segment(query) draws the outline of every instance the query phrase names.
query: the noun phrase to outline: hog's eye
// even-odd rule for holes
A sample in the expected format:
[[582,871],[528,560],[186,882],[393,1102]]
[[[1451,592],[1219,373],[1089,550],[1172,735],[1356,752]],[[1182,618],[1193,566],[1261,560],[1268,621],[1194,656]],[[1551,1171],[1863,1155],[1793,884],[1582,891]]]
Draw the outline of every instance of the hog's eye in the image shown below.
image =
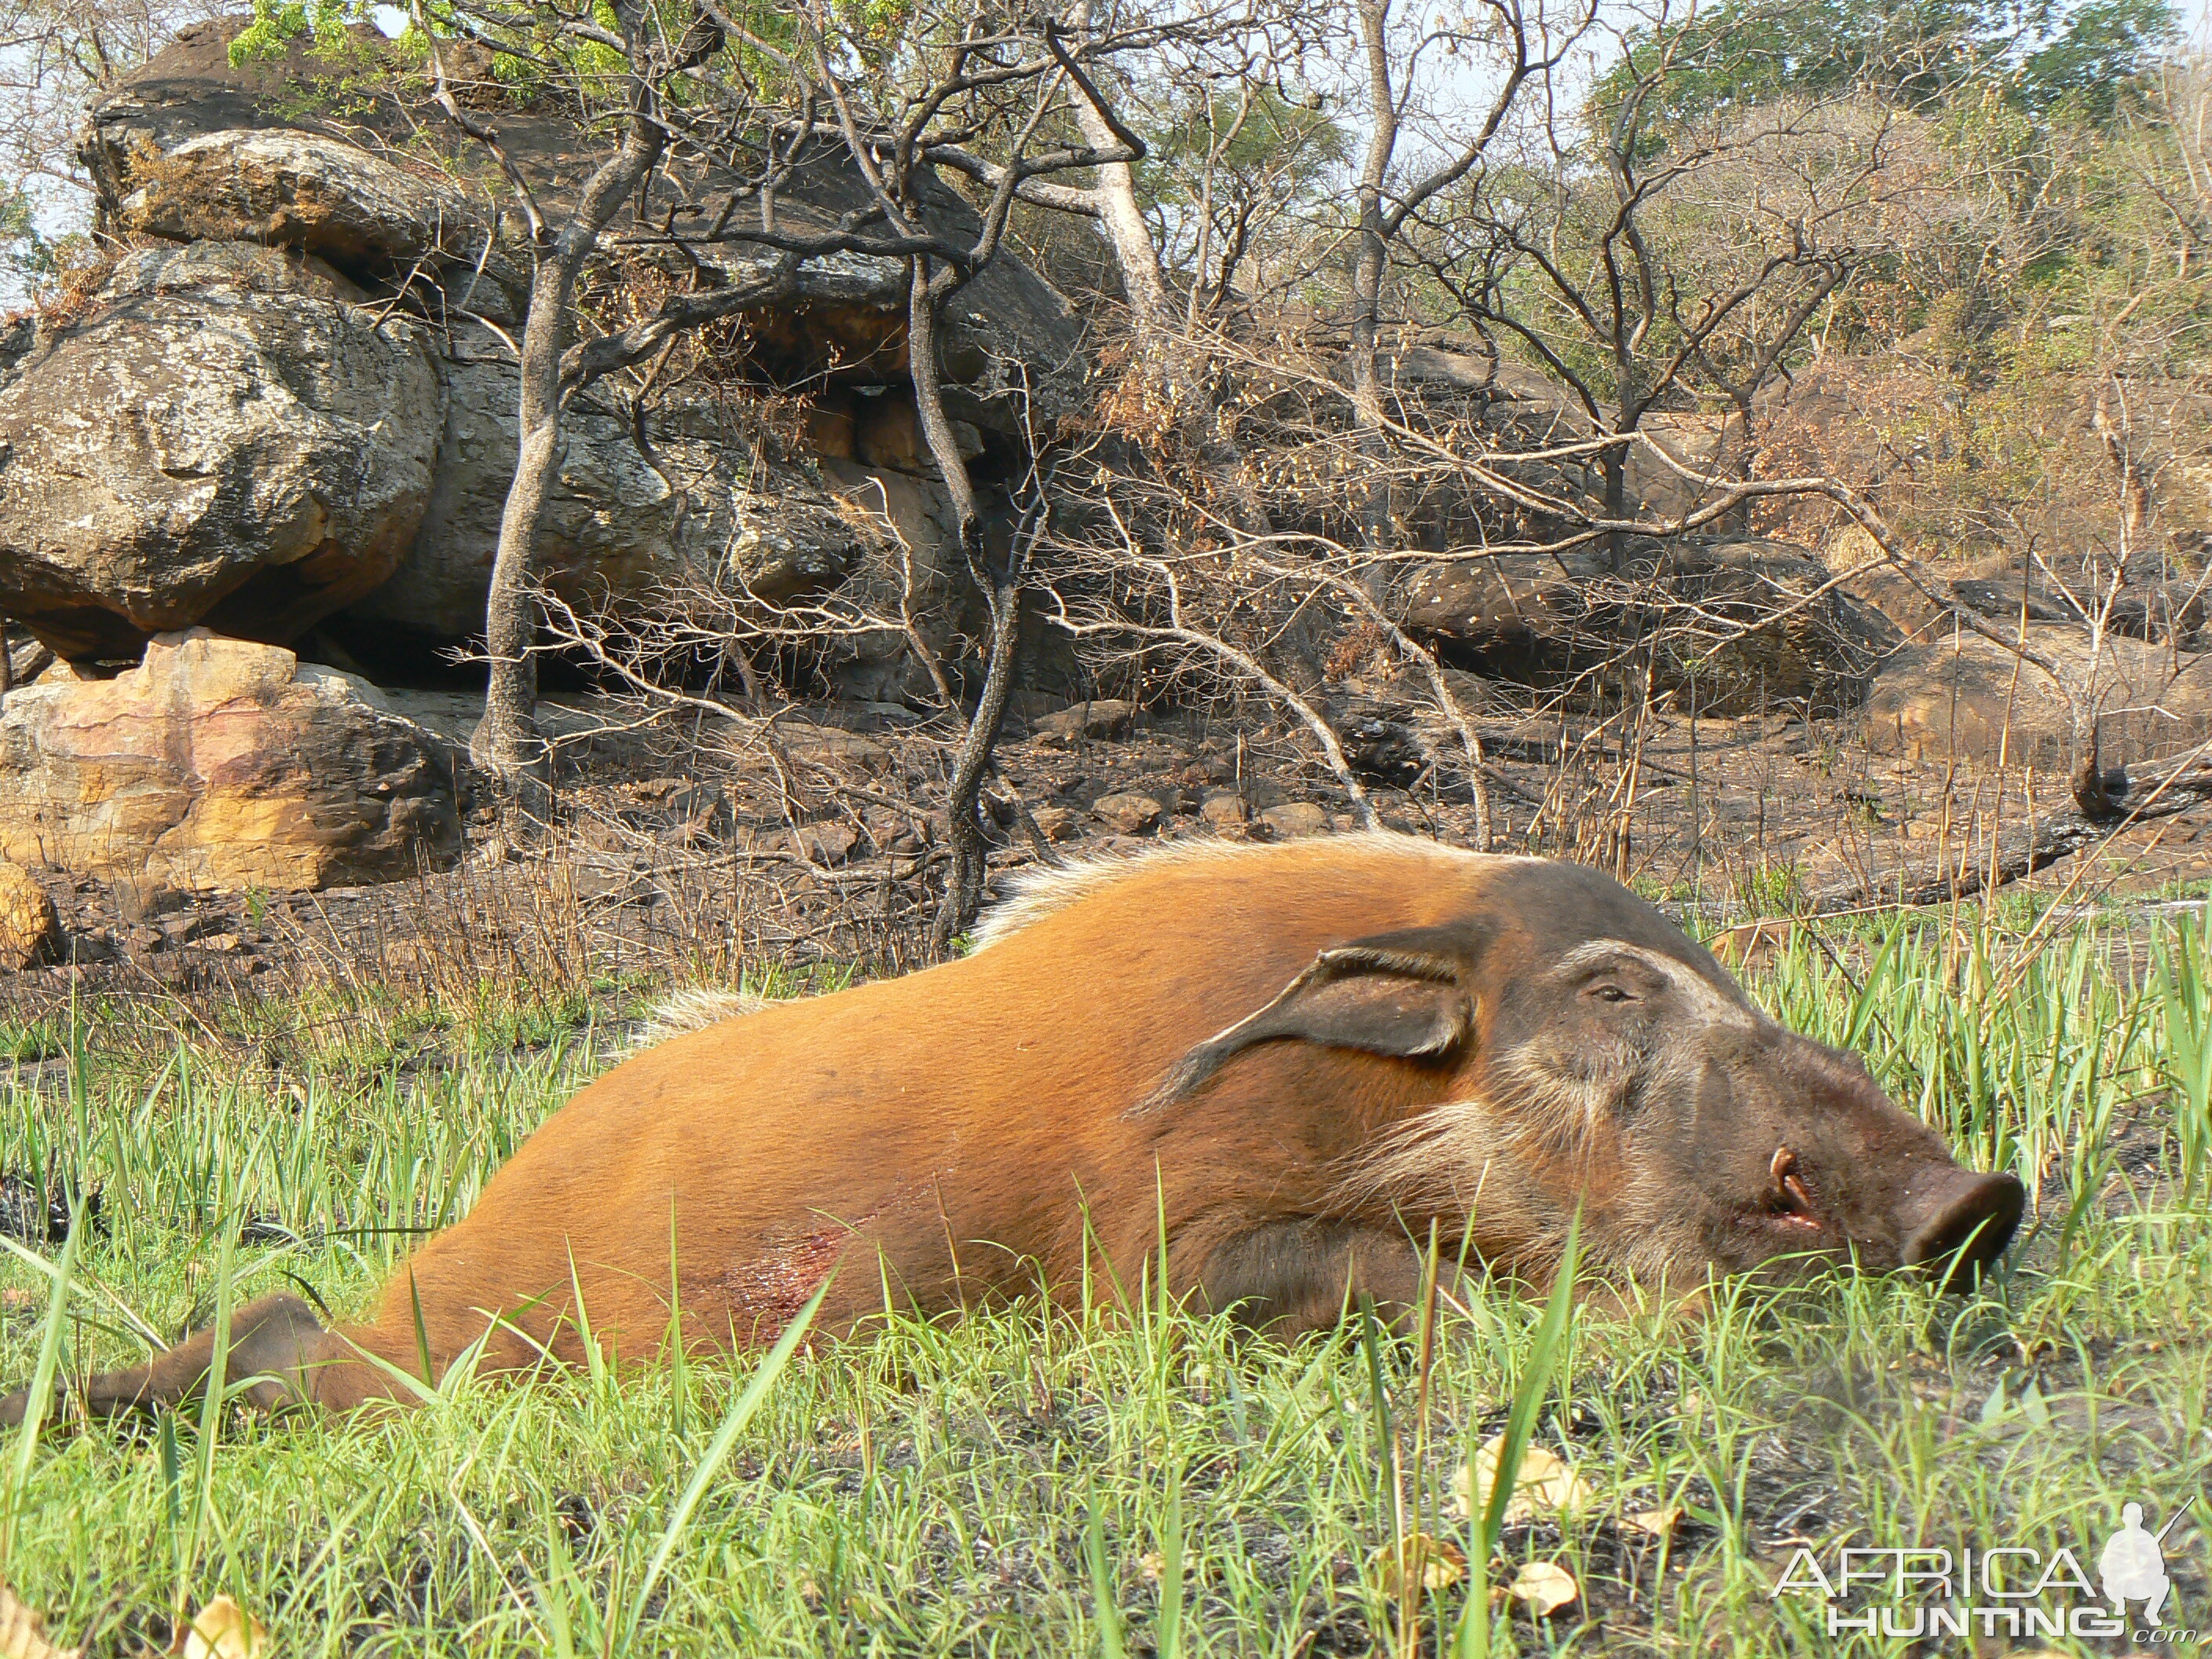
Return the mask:
[[1590,987],[1589,994],[1601,1001],[1616,1004],[1637,1000],[1632,994],[1620,985],[1609,982],[1604,982]]

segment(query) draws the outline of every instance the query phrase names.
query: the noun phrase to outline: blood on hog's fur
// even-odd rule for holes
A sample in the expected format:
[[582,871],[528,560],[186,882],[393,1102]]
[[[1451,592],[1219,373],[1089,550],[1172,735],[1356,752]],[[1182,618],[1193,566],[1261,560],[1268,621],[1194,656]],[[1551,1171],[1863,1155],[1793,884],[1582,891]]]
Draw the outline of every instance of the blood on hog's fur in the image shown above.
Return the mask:
[[[988,919],[967,958],[816,1000],[768,1005],[658,1042],[582,1089],[514,1153],[469,1214],[401,1264],[369,1323],[327,1329],[295,1297],[265,1297],[234,1317],[228,1365],[264,1405],[403,1400],[425,1340],[434,1374],[476,1343],[487,1371],[578,1358],[584,1328],[617,1360],[663,1352],[673,1308],[687,1346],[743,1348],[771,1340],[825,1282],[817,1332],[850,1334],[891,1299],[924,1315],[1039,1291],[1065,1301],[1136,1285],[1164,1247],[1170,1291],[1279,1333],[1326,1326],[1361,1295],[1402,1310],[1417,1297],[1427,1237],[1465,1243],[1460,1271],[1544,1281],[1579,1213],[1585,1260],[1598,1273],[1688,1291],[1715,1273],[1801,1273],[1827,1261],[1963,1274],[1992,1262],[2017,1224],[2024,1194],[2012,1176],[1961,1169],[1936,1133],[1888,1101],[1858,1059],[1783,1029],[1655,908],[1591,869],[1374,834],[1261,848],[1206,844],[1039,873]],[[202,1384],[212,1340],[203,1333],[145,1366],[94,1377],[82,1398],[96,1413],[175,1401]]]

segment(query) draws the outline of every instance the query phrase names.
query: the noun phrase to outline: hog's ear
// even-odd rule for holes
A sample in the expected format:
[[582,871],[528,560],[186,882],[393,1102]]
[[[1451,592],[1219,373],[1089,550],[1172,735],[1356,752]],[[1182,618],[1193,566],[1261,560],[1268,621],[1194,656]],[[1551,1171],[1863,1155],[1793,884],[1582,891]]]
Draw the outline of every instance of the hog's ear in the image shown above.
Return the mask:
[[1324,950],[1268,1004],[1188,1052],[1152,1092],[1129,1111],[1132,1116],[1159,1110],[1194,1091],[1235,1055],[1260,1043],[1284,1038],[1406,1059],[1440,1057],[1465,1044],[1474,1031],[1474,1001],[1467,987],[1474,942],[1465,927],[1416,930],[1379,936]]

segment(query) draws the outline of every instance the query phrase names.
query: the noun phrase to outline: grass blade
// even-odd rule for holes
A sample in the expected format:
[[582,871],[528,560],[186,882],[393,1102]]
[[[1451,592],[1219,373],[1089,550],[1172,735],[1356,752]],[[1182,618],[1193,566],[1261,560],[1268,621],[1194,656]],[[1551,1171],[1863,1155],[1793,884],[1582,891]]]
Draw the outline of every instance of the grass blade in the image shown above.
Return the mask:
[[827,1279],[787,1328],[722,1421],[672,1512],[634,1599],[625,1628],[625,1647],[641,1623],[652,1593],[688,1526],[692,1515],[741,1433],[755,1414],[805,1337],[829,1289]]
[[0,1527],[0,1562],[12,1559],[15,1521],[27,1489],[38,1444],[51,1405],[66,1320],[70,1286],[84,1226],[83,1206],[81,1200],[72,1205],[71,1223],[58,1265],[52,1269],[52,1283],[33,1376],[27,1391],[27,1410],[19,1427],[5,1507],[4,1527]]
[[[1470,1486],[1470,1498],[1480,1500],[1471,1522],[1474,1531],[1468,1549],[1470,1592],[1455,1641],[1459,1659],[1486,1659],[1490,1650],[1489,1564],[1494,1555],[1522,1462],[1541,1405],[1547,1394],[1571,1314],[1578,1268],[1580,1212],[1570,1226],[1555,1281],[1510,1408],[1496,1459],[1490,1490],[1485,1495]],[[1471,1482],[1478,1466],[1471,1436],[1468,1460]]]

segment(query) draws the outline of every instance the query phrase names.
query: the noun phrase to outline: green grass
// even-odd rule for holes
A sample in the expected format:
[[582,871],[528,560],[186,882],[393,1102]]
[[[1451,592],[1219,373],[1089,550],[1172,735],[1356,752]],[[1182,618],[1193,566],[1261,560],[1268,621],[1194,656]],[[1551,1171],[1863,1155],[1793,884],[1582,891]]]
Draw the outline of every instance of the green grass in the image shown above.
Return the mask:
[[[2129,1499],[2161,1518],[2205,1486],[2212,1459],[2212,1219],[2206,940],[2183,927],[2128,954],[2087,929],[2052,940],[2022,972],[1983,939],[1853,921],[1795,943],[1753,987],[1790,1024],[1862,1048],[1892,1092],[1945,1128],[1972,1162],[2014,1167],[2040,1193],[2025,1246],[1977,1296],[1944,1299],[1917,1282],[1844,1277],[1782,1294],[1723,1286],[1706,1319],[1659,1327],[1583,1308],[1547,1329],[1545,1308],[1499,1296],[1441,1316],[1433,1346],[1351,1333],[1284,1347],[1139,1297],[1134,1309],[1084,1320],[1030,1309],[932,1324],[904,1321],[769,1375],[761,1359],[481,1385],[459,1377],[417,1411],[334,1423],[191,1412],[153,1427],[59,1431],[0,1446],[0,1571],[58,1635],[109,1653],[167,1644],[172,1609],[227,1592],[264,1621],[284,1654],[1216,1654],[1900,1651],[1899,1643],[1826,1634],[1817,1602],[1770,1594],[1796,1544],[2071,1546],[2087,1567]],[[411,1238],[464,1212],[503,1157],[611,1052],[635,986],[416,1008],[392,999],[244,1010],[109,1057],[97,1022],[63,1034],[72,1086],[12,1093],[0,1118],[0,1167],[100,1189],[106,1233],[81,1231],[58,1303],[59,1246],[0,1262],[0,1376],[117,1364],[263,1291],[305,1281],[342,1315],[360,1310]],[[1463,1582],[1401,1609],[1389,1601],[1389,1548],[1413,1531],[1469,1547],[1472,1522],[1450,1509],[1451,1471],[1510,1421],[1574,1465],[1594,1494],[1580,1511],[1503,1523],[1485,1577],[1502,1585],[1525,1560],[1559,1561],[1583,1585],[1583,1601],[1549,1622],[1469,1612]],[[2179,1623],[2212,1626],[2205,1534],[2186,1520],[2169,1543]],[[1668,1540],[1638,1534],[1623,1517],[1674,1506],[1685,1517]]]

